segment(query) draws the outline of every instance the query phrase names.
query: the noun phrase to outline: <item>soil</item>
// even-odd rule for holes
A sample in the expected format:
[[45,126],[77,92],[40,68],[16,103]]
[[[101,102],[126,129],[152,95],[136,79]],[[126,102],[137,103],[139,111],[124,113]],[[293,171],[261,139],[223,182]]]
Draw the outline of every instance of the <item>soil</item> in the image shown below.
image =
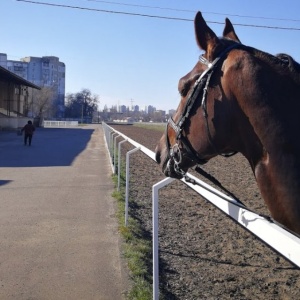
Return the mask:
[[[300,299],[300,270],[267,246],[261,241],[225,215],[219,210],[180,181],[176,180],[159,192],[159,207],[160,290],[165,299],[286,299]],[[230,158],[216,157],[203,166],[204,170],[215,177],[222,185],[239,199],[249,208],[261,214],[270,215],[261,197],[247,160],[242,155],[238,154]],[[140,221],[143,227],[146,238],[151,236],[152,228],[152,185],[165,178],[157,164],[141,152],[137,150],[130,158],[130,199],[134,199],[134,204],[130,209],[130,213]],[[162,134],[158,131],[134,126],[115,125],[114,128],[153,151]],[[133,148],[130,144],[124,143],[124,150],[128,150]],[[198,175],[200,179],[214,186],[211,182]]]

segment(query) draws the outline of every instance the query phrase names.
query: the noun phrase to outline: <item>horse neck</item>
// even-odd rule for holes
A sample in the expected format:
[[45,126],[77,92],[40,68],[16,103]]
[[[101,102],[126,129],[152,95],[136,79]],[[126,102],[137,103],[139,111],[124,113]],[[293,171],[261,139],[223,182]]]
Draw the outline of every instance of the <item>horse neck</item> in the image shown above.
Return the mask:
[[262,195],[274,219],[296,232],[300,234],[300,203],[299,199],[300,193],[300,140],[295,129],[300,128],[300,123],[295,113],[300,111],[300,99],[296,103],[297,99],[286,99],[286,103],[293,101],[297,104],[292,108],[292,112],[289,116],[287,107],[276,113],[274,107],[269,107],[267,99],[264,106],[254,105],[253,100],[248,99],[248,105],[244,111],[246,118],[243,122],[247,123],[246,130],[242,135],[243,143],[244,146],[242,152],[251,164],[256,180]]
[[264,157],[257,163],[254,169],[255,177],[263,198],[265,201],[270,211],[273,218],[297,233],[300,234],[300,203],[299,199],[300,191],[300,187],[299,183],[300,175],[299,159],[294,157],[294,155],[287,155],[279,151],[274,151],[274,153],[265,153]]

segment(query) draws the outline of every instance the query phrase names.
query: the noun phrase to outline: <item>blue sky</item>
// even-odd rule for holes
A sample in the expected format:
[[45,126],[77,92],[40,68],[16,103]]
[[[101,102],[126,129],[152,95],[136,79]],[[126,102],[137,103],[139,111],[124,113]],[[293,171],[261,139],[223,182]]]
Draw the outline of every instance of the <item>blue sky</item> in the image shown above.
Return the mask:
[[[8,59],[16,60],[28,56],[58,56],[66,65],[66,93],[77,93],[83,88],[89,88],[93,94],[99,95],[101,109],[106,105],[138,105],[143,109],[147,104],[163,110],[176,109],[180,99],[177,89],[178,80],[193,68],[201,51],[197,47],[194,38],[193,22],[161,19],[100,12],[91,10],[66,8],[22,2],[14,0],[0,0],[0,21],[1,35],[0,52],[8,54]],[[179,18],[192,20],[199,9],[207,22],[222,22],[223,24],[207,23],[220,36],[223,31],[225,18],[228,17],[234,25],[237,34],[243,43],[273,54],[286,52],[300,62],[300,30],[269,29],[250,26],[246,27],[237,24],[259,25],[300,29],[300,0],[273,1],[253,0],[249,1],[231,0],[202,1],[196,0],[114,0],[110,1],[84,0],[37,0],[32,2],[48,3],[101,10],[105,10]]]

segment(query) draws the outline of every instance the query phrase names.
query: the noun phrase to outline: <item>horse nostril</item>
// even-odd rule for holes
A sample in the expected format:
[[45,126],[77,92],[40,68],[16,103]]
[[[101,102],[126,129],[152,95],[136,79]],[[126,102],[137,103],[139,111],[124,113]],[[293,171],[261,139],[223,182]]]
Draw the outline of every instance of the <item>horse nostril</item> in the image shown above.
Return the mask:
[[160,152],[157,148],[156,146],[155,153],[155,158],[157,163],[160,164],[161,161],[161,157]]
[[160,153],[156,153],[155,158],[157,163],[160,164],[161,162],[161,158]]

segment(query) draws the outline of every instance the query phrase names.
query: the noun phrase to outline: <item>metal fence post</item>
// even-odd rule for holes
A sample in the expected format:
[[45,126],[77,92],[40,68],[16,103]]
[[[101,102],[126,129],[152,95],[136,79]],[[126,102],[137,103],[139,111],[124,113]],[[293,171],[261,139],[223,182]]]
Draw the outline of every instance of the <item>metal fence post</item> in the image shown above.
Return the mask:
[[118,135],[114,137],[114,141],[113,154],[114,161],[113,164],[113,174],[117,173],[116,172],[116,155],[117,157],[116,152],[116,141],[119,136],[120,138],[120,135]]
[[114,142],[114,136],[119,134],[115,132],[114,131],[111,135],[110,140],[110,144],[111,148],[110,146],[111,151],[110,149],[111,153],[111,159],[113,163],[114,153],[114,145],[113,140]]
[[103,126],[104,125],[105,138],[107,147],[109,151],[109,136],[112,131],[104,122]]
[[[110,154],[111,156],[109,142],[110,140],[110,136],[113,131],[108,127],[106,123],[103,122],[102,125],[104,132],[105,139],[104,140],[109,156]],[[112,169],[112,173],[114,171],[114,167],[112,163],[111,158],[112,157],[110,156],[109,163],[110,161],[110,165]]]
[[129,140],[126,140],[128,139],[124,140],[120,142],[119,141],[118,148],[118,191],[120,191],[120,182],[121,166],[121,145]]
[[174,180],[176,179],[168,177],[152,186],[152,214],[153,230],[152,234],[153,244],[153,300],[159,300],[159,255],[158,251],[159,247],[158,237],[159,221],[159,204],[158,200],[159,200],[158,194],[159,190],[170,183]]
[[125,203],[125,225],[127,228],[128,220],[128,207],[129,189],[129,177],[130,179],[129,170],[129,158],[130,154],[131,154],[141,149],[139,148],[141,147],[137,147],[137,148],[131,150],[127,152],[126,157],[126,186]]
[[110,131],[108,135],[108,148],[110,156],[111,157],[112,157],[111,148],[111,135],[114,134],[114,131]]

